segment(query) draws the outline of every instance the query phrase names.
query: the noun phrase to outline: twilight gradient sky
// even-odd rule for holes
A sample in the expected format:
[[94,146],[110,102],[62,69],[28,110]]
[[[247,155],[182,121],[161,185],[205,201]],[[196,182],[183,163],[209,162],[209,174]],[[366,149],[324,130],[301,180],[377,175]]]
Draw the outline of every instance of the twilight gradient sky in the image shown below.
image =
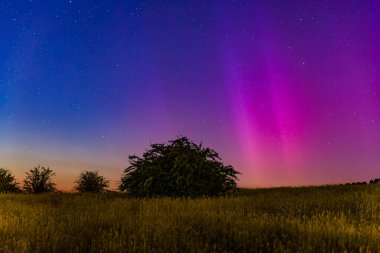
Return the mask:
[[94,169],[115,182],[119,179],[123,170],[128,164],[128,154],[141,154],[150,142],[163,142],[179,135],[185,135],[218,151],[224,161],[243,173],[240,178],[240,187],[321,184],[365,180],[380,176],[380,1],[360,0],[344,1],[307,1],[301,0],[235,1],[231,0],[193,1],[54,0],[0,0],[0,166],[11,169],[21,182],[25,171],[37,165],[47,165],[56,171],[56,180],[59,188],[69,190],[80,171]]

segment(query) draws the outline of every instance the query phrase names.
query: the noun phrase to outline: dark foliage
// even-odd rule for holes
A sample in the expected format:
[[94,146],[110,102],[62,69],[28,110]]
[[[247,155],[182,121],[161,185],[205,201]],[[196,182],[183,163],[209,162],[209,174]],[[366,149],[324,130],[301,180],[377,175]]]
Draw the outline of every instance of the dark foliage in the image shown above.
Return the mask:
[[109,181],[104,178],[103,176],[99,175],[98,171],[85,171],[81,173],[79,177],[75,182],[76,184],[75,189],[80,192],[91,192],[96,193],[104,191],[104,189],[108,187],[109,185]]
[[378,178],[370,180],[370,184],[380,184],[380,178]]
[[6,169],[2,168],[0,168],[0,193],[15,193],[20,192],[20,188],[18,186],[17,182],[16,182],[14,177],[10,171]]
[[126,191],[135,196],[143,197],[148,196],[192,197],[205,196],[220,196],[236,188],[237,172],[232,166],[226,166],[222,164],[218,155],[214,150],[202,147],[202,144],[198,145],[194,143],[186,137],[181,137],[166,144],[152,144],[151,149],[145,152],[141,158],[137,156],[129,156],[130,166],[124,172],[119,189],[122,191]]
[[346,185],[365,185],[368,183],[366,182],[354,182],[350,183],[346,183]]
[[31,193],[42,193],[56,191],[55,185],[56,184],[52,182],[52,178],[55,174],[49,167],[47,168],[38,166],[28,172],[26,172],[26,177],[24,181],[24,185],[23,187],[26,192]]

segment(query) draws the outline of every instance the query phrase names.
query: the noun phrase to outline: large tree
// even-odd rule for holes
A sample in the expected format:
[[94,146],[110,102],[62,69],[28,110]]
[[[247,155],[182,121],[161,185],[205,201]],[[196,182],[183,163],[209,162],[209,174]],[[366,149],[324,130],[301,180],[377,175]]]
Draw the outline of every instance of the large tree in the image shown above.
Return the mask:
[[104,191],[104,189],[108,187],[109,185],[109,181],[104,178],[103,176],[99,175],[98,171],[83,171],[75,182],[76,184],[75,189],[80,192],[91,192],[96,193]]
[[142,157],[134,156],[129,156],[130,166],[124,171],[119,188],[122,191],[126,191],[135,196],[145,197],[146,196],[165,196],[178,197],[219,196],[225,194],[236,187],[237,174],[241,174],[231,166],[225,166],[221,161],[218,154],[213,150],[194,143],[186,137],[180,137],[171,141],[167,144],[152,144],[151,149],[145,152]]
[[2,168],[0,168],[0,193],[11,193],[20,192],[20,187],[19,189],[18,184],[15,179],[11,172],[9,170]]
[[52,178],[55,174],[49,167],[45,168],[45,167],[38,166],[33,169],[29,170],[29,172],[26,172],[26,177],[24,180],[24,185],[23,187],[26,192],[31,193],[40,193],[51,192],[56,190],[55,185],[56,184],[52,182]]

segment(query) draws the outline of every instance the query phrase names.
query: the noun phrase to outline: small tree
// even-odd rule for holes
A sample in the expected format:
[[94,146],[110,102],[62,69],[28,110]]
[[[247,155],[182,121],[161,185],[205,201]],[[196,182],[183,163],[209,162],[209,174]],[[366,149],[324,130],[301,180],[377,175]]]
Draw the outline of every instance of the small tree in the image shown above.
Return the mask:
[[98,171],[85,171],[81,173],[79,177],[75,182],[76,184],[75,189],[80,192],[91,192],[96,193],[104,191],[104,189],[108,187],[109,185],[109,181],[104,178],[103,176],[99,175]]
[[29,170],[29,172],[26,172],[26,177],[24,180],[24,185],[23,187],[26,192],[31,193],[35,193],[35,194],[55,191],[56,190],[55,185],[56,184],[52,182],[52,178],[55,174],[49,167],[45,168],[45,167],[38,166],[33,169]]
[[16,182],[14,177],[10,171],[6,169],[2,168],[0,168],[0,193],[13,193],[20,192],[20,188],[18,187],[18,183]]
[[218,154],[213,150],[208,148],[204,148],[200,145],[195,144],[186,137],[181,137],[166,144],[152,144],[151,149],[145,152],[142,157],[134,156],[129,157],[131,165],[124,171],[119,188],[122,191],[127,191],[131,194],[137,196],[168,196],[177,197],[188,196],[192,197],[203,196],[217,196],[222,195],[236,187],[237,173],[232,166],[226,166],[221,163]]

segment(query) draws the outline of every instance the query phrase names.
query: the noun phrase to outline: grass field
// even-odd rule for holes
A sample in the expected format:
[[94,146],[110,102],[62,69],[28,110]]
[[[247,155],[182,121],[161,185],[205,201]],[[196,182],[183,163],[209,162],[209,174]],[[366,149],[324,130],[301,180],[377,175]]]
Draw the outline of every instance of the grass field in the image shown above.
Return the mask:
[[123,194],[112,193],[88,195],[76,194],[18,195],[0,195],[0,252],[380,252],[380,185],[353,185],[351,186],[336,186],[242,190],[236,196],[214,199],[133,199]]

